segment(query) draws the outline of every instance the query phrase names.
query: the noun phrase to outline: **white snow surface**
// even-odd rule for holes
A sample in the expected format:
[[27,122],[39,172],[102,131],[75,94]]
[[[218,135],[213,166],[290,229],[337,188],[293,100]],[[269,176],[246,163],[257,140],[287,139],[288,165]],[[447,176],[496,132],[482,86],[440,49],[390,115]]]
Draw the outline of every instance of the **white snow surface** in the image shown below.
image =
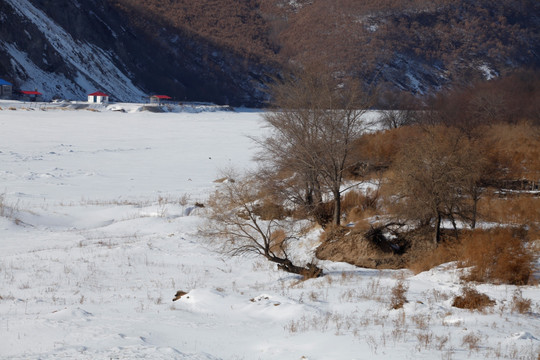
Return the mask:
[[[234,166],[241,169],[255,167],[251,159],[257,149],[246,135],[258,136],[264,131],[259,111],[140,112],[136,106],[120,105],[127,113],[104,107],[91,111],[45,106],[30,108],[17,104],[0,103],[0,289],[0,359],[269,359],[478,359],[482,358],[537,359],[540,348],[539,287],[522,287],[523,296],[533,301],[532,311],[524,315],[510,311],[515,286],[477,285],[478,290],[497,300],[493,309],[476,313],[451,307],[451,303],[462,287],[455,264],[446,264],[416,276],[406,271],[380,271],[353,267],[342,263],[320,262],[326,276],[306,281],[278,270],[274,265],[257,258],[230,258],[216,252],[197,230],[204,225],[204,209],[194,207],[216,188],[220,169]],[[402,310],[389,310],[390,292],[400,277],[406,282],[408,302]],[[315,230],[297,243],[296,252],[300,258],[310,259],[321,230]],[[177,290],[188,292],[181,299],[172,301]]]

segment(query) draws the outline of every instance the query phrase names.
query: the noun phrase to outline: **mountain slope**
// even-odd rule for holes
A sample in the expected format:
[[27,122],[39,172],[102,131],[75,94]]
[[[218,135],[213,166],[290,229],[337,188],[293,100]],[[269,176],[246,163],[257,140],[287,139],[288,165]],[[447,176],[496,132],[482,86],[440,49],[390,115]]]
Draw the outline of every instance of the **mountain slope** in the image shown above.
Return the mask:
[[[260,103],[262,95],[256,93],[265,70],[259,65],[253,66],[243,58],[202,38],[195,38],[159,22],[154,22],[143,28],[137,25],[132,19],[145,19],[146,14],[126,13],[106,0],[93,0],[82,2],[65,0],[53,2],[36,0],[8,0],[0,4],[0,18],[3,26],[0,31],[0,51],[5,54],[0,61],[0,76],[12,81],[20,88],[37,88],[49,98],[53,97],[83,99],[88,92],[99,90],[110,93],[114,99],[124,101],[139,101],[148,93],[166,93],[178,100],[210,101],[238,105],[255,105]],[[14,29],[25,29],[22,33]]]
[[330,5],[322,0],[306,2],[299,10],[290,11],[288,26],[281,32],[282,52],[295,61],[309,61],[314,54],[328,62],[357,74],[371,83],[386,84],[391,87],[416,93],[427,93],[445,86],[467,84],[474,80],[502,76],[520,67],[538,68],[540,64],[540,2],[532,0],[503,1],[473,0],[451,1],[447,0],[427,1],[423,0],[397,1],[390,0],[368,1],[339,0]]
[[3,47],[12,58],[11,66],[19,76],[19,85],[23,88],[37,88],[46,93],[61,97],[76,98],[93,89],[102,89],[114,93],[118,99],[132,99],[141,98],[144,94],[142,90],[132,83],[125,70],[121,68],[123,64],[115,63],[113,54],[91,43],[75,39],[65,30],[54,22],[43,12],[26,0],[5,0],[13,9],[11,16],[13,24],[25,29],[23,35],[19,33],[12,43],[4,43]]
[[373,1],[337,0],[330,3],[324,0],[199,0],[86,0],[7,0],[0,3],[0,71],[0,77],[13,82],[18,88],[43,90],[47,97],[84,98],[89,91],[100,90],[108,92],[118,100],[139,100],[148,93],[165,93],[179,100],[210,101],[223,104],[258,106],[264,104],[265,96],[261,90],[269,77],[293,66],[313,61],[326,62],[337,71],[348,73],[363,79],[367,87],[377,86],[387,90],[426,94],[446,88],[467,85],[474,81],[504,76],[522,67],[537,69],[540,65],[540,2],[533,0],[504,0],[496,2],[485,0],[412,0],[408,1],[384,0]]

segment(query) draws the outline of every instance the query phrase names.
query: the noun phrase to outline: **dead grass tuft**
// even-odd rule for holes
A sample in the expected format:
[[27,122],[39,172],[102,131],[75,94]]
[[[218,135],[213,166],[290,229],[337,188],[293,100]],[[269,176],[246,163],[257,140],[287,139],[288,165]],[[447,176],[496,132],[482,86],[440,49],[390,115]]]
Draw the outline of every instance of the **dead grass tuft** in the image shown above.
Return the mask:
[[469,286],[465,286],[462,290],[462,295],[455,298],[453,302],[452,306],[463,309],[474,310],[482,310],[486,307],[493,306],[496,302],[490,298],[485,294],[480,293],[473,288]]
[[355,191],[349,191],[343,196],[342,203],[342,210],[347,216],[347,222],[351,223],[355,223],[355,227],[368,230],[369,224],[366,219],[379,214],[379,193],[375,191],[368,192],[365,194]]
[[479,336],[471,332],[463,337],[462,342],[462,346],[467,346],[470,351],[478,351],[481,340]]
[[526,314],[530,312],[531,312],[532,301],[533,300],[524,298],[520,289],[516,289],[514,292],[511,304],[510,303],[512,312],[517,312],[521,314]]
[[391,298],[390,305],[391,309],[399,309],[403,308],[404,304],[408,302],[407,297],[406,299],[406,294],[408,290],[408,285],[404,282],[401,278],[391,290]]

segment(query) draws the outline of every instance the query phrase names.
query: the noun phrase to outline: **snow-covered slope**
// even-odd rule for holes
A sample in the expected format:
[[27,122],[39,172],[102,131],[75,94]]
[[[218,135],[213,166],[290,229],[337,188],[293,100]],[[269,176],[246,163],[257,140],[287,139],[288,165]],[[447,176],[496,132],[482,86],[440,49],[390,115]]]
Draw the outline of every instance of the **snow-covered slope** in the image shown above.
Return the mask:
[[[522,287],[522,296],[532,300],[532,310],[524,315],[512,310],[514,286],[481,285],[477,288],[497,301],[495,307],[479,313],[451,307],[452,300],[462,288],[456,268],[451,263],[415,276],[405,271],[382,271],[359,268],[346,264],[322,262],[326,276],[303,282],[261,259],[231,258],[219,254],[197,230],[205,225],[203,210],[194,207],[195,202],[203,202],[215,187],[220,168],[235,166],[241,168],[252,166],[253,143],[245,135],[261,135],[261,112],[162,113],[71,110],[61,107],[29,107],[0,102],[0,182],[3,188],[0,197],[0,359],[264,359],[323,360],[358,359],[536,359],[540,350],[539,286]],[[401,278],[408,289],[403,310],[390,310],[390,291]],[[295,255],[310,258],[320,230],[315,229],[295,246]],[[172,299],[178,289],[188,293],[173,303]]]
[[[114,94],[115,98],[126,101],[141,101],[145,95],[143,91],[133,84],[125,70],[121,70],[117,62],[113,60],[114,54],[106,51],[93,44],[73,38],[70,34],[27,0],[6,0],[9,5],[13,7],[16,14],[26,22],[33,24],[45,38],[47,42],[62,58],[71,73],[69,79],[66,74],[47,71],[31,60],[26,53],[27,49],[20,48],[15,44],[0,40],[0,46],[6,50],[20,79],[19,85],[21,89],[38,89],[49,98],[56,95],[69,99],[85,99],[86,94],[99,90]],[[32,35],[28,31],[19,33],[21,37],[28,37],[28,41],[32,41]],[[43,61],[47,66],[47,59],[43,57]]]

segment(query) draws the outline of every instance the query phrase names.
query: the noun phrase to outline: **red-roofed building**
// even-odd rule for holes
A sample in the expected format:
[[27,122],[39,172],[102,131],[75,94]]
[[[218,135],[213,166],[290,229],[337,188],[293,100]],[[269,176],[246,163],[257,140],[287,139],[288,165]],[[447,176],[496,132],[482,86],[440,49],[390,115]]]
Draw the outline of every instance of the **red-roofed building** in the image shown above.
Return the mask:
[[88,95],[88,102],[91,103],[108,103],[109,101],[109,95],[106,94],[102,92],[95,92]]
[[34,102],[40,100],[41,100],[42,93],[38,92],[37,90],[33,91],[27,91],[21,90],[20,92],[22,97],[24,101],[30,101]]
[[170,96],[164,95],[154,95],[150,96],[150,103],[157,104],[161,104],[162,101],[168,101],[172,99]]

